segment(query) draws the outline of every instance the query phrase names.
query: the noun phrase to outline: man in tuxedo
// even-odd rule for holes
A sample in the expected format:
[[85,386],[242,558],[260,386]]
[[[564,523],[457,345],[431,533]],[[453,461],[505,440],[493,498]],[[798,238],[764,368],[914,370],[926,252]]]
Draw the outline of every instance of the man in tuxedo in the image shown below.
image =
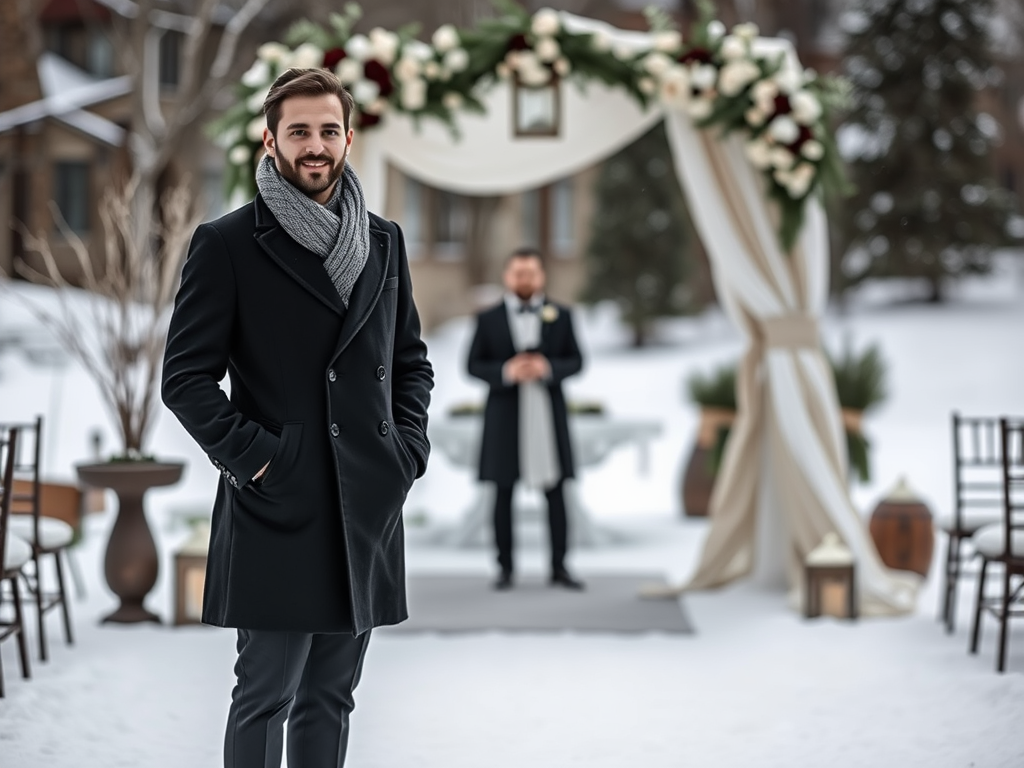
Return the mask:
[[568,527],[562,483],[575,474],[568,428],[566,405],[561,386],[562,380],[581,371],[582,361],[569,309],[548,300],[543,293],[546,277],[540,252],[532,248],[519,248],[508,258],[502,278],[507,292],[502,302],[478,315],[476,332],[468,356],[468,373],[488,383],[490,390],[485,411],[479,479],[496,483],[494,527],[500,573],[494,588],[505,590],[514,584],[512,502],[515,483],[520,480],[528,487],[544,490],[547,499],[551,554],[551,585],[579,590],[585,586],[565,569]]

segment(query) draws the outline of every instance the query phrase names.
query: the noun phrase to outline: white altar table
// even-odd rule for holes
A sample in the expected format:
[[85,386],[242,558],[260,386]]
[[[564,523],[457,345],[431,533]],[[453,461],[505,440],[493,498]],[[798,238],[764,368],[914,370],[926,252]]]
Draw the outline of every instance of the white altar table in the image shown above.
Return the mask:
[[[480,415],[463,415],[431,421],[428,430],[432,448],[441,453],[456,466],[469,470],[478,487],[474,500],[456,526],[439,531],[434,540],[438,543],[462,547],[490,546],[493,540],[491,518],[493,512],[494,484],[476,481],[483,421]],[[652,420],[624,419],[600,414],[570,414],[569,426],[577,472],[599,464],[616,448],[636,443],[639,453],[641,472],[646,470],[648,442],[661,433],[661,424]],[[579,497],[578,479],[565,482],[565,498],[569,527],[570,545],[575,546],[594,546],[621,540],[621,535],[595,524]],[[514,502],[514,512],[517,528],[524,523],[536,524],[547,520],[542,493],[527,491],[517,486]]]

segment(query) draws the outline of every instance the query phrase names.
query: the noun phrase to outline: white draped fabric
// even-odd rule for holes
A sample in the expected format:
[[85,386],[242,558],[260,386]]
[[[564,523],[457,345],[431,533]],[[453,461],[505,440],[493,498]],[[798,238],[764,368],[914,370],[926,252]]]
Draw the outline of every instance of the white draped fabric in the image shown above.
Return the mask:
[[[362,145],[355,159],[371,210],[384,210],[388,163],[426,184],[470,195],[512,194],[568,176],[611,155],[663,118],[692,216],[710,257],[719,300],[750,341],[737,380],[738,413],[711,502],[711,529],[695,576],[683,589],[716,587],[758,572],[765,582],[799,588],[802,559],[830,532],[837,532],[855,554],[862,614],[894,614],[912,611],[919,579],[885,569],[846,488],[846,457],[835,387],[818,338],[818,321],[827,304],[828,240],[823,209],[811,202],[799,243],[790,254],[783,253],[777,239],[777,218],[765,194],[763,179],[744,156],[742,141],[736,136],[721,140],[710,131],[695,130],[686,114],[641,108],[624,92],[593,83],[583,92],[571,84],[563,87],[561,137],[513,139],[510,89],[502,82],[484,96],[486,115],[464,114],[458,121],[460,137],[455,139],[446,127],[427,120],[417,127],[405,116],[389,114],[383,127],[358,138]],[[647,34],[616,30],[598,22],[562,13],[564,23],[576,31],[602,31],[614,45],[639,49],[651,47]],[[758,39],[760,51],[781,53],[796,67],[796,57],[787,41]]]

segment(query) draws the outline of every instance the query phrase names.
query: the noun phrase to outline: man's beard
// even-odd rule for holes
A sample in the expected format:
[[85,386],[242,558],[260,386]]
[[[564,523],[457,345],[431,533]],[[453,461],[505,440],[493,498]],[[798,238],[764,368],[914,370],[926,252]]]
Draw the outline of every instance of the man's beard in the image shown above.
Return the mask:
[[[330,155],[304,156],[294,163],[288,160],[280,151],[276,156],[279,161],[278,170],[282,176],[307,196],[313,197],[327,190],[343,175],[347,152],[340,161],[335,165]],[[327,163],[325,167],[309,174],[310,169],[305,169],[308,175],[304,175],[300,163],[309,161],[323,161]]]
[[514,292],[517,297],[523,302],[527,302],[531,299],[536,295],[537,291],[533,290],[525,289],[521,288],[517,288]]

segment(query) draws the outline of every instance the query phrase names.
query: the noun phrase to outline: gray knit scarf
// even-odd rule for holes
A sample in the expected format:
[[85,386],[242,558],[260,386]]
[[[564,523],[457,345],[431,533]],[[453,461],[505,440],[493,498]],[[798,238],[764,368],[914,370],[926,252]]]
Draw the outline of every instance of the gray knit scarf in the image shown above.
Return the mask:
[[272,158],[265,155],[257,167],[256,180],[260,194],[289,237],[324,259],[324,267],[347,308],[353,287],[369,258],[369,219],[362,187],[351,165],[346,162],[344,172],[326,204],[320,205],[280,175]]

